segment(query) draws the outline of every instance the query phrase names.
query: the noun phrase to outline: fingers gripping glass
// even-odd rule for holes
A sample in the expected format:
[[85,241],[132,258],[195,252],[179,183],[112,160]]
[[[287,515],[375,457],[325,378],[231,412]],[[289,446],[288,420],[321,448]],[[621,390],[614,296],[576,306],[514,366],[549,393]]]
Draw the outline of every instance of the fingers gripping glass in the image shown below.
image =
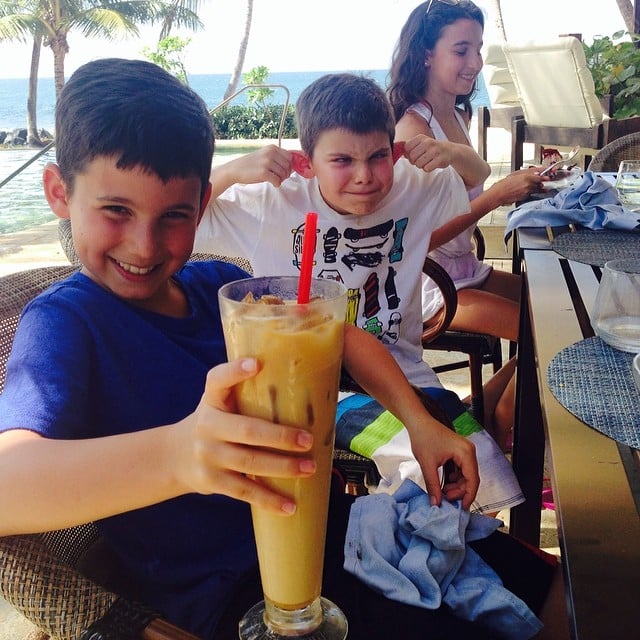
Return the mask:
[[426,18],[433,7],[436,3],[440,3],[451,6],[455,6],[461,3],[462,0],[429,0],[428,4],[425,11],[424,16]]

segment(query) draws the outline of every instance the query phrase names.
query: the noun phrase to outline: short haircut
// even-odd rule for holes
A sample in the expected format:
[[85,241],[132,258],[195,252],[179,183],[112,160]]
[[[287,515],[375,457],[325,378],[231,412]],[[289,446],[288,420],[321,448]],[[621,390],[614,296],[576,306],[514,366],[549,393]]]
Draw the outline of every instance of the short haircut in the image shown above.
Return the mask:
[[311,158],[319,137],[324,131],[332,129],[343,129],[360,135],[378,131],[387,133],[392,145],[395,133],[395,123],[392,109],[384,91],[373,79],[348,73],[324,75],[305,88],[301,93],[296,103],[296,120],[299,139],[303,151]]
[[115,157],[117,168],[126,169],[138,167],[157,175],[164,183],[172,178],[197,176],[202,182],[201,198],[208,185],[214,146],[213,125],[205,103],[195,92],[158,66],[146,61],[113,58],[92,61],[78,68],[64,86],[56,106],[56,123],[55,127],[56,159],[67,187],[73,191],[75,176],[82,173],[90,162],[101,156]]

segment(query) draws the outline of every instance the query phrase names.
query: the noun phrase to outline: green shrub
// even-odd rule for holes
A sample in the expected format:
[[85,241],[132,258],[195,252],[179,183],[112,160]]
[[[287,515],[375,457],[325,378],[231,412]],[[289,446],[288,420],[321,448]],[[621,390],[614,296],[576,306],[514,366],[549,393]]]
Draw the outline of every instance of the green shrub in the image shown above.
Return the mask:
[[[284,105],[269,105],[263,107],[237,105],[222,107],[212,115],[216,139],[260,139],[267,138],[274,139],[278,138],[278,131]],[[283,132],[283,138],[296,138],[297,134],[295,126],[294,115],[294,105],[288,105]]]
[[[640,47],[636,45],[640,40],[640,35],[619,31],[610,36],[596,37],[591,45],[583,44],[588,66],[591,71],[594,81],[596,93],[599,97],[611,94],[614,98],[614,117],[621,118],[640,115]],[[620,40],[626,35],[630,36],[630,40]]]

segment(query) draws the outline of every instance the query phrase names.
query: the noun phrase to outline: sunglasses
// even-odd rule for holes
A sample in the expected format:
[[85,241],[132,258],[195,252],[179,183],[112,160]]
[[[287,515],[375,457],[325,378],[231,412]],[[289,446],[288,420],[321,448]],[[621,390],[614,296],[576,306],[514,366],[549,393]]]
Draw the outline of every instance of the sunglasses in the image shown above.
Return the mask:
[[434,4],[438,2],[446,5],[453,6],[460,4],[462,0],[430,0],[426,8],[424,15],[425,19],[434,5]]

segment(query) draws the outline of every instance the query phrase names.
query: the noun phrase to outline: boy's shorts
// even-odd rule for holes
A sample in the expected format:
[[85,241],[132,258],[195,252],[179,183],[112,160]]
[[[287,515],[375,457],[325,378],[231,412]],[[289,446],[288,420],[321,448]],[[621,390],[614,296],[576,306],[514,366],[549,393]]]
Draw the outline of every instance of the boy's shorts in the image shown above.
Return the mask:
[[[395,492],[405,479],[411,479],[425,490],[424,481],[420,467],[412,451],[408,433],[403,424],[370,396],[356,393],[343,398],[338,404],[336,420],[336,447],[350,450],[374,461],[381,477],[378,487],[369,487],[370,492]],[[509,462],[494,440],[469,412],[454,392],[441,388],[426,388],[421,390],[427,397],[423,401],[432,415],[461,435],[470,439],[475,444],[481,483],[471,510],[478,513],[494,513],[517,505],[524,501],[524,496]]]

